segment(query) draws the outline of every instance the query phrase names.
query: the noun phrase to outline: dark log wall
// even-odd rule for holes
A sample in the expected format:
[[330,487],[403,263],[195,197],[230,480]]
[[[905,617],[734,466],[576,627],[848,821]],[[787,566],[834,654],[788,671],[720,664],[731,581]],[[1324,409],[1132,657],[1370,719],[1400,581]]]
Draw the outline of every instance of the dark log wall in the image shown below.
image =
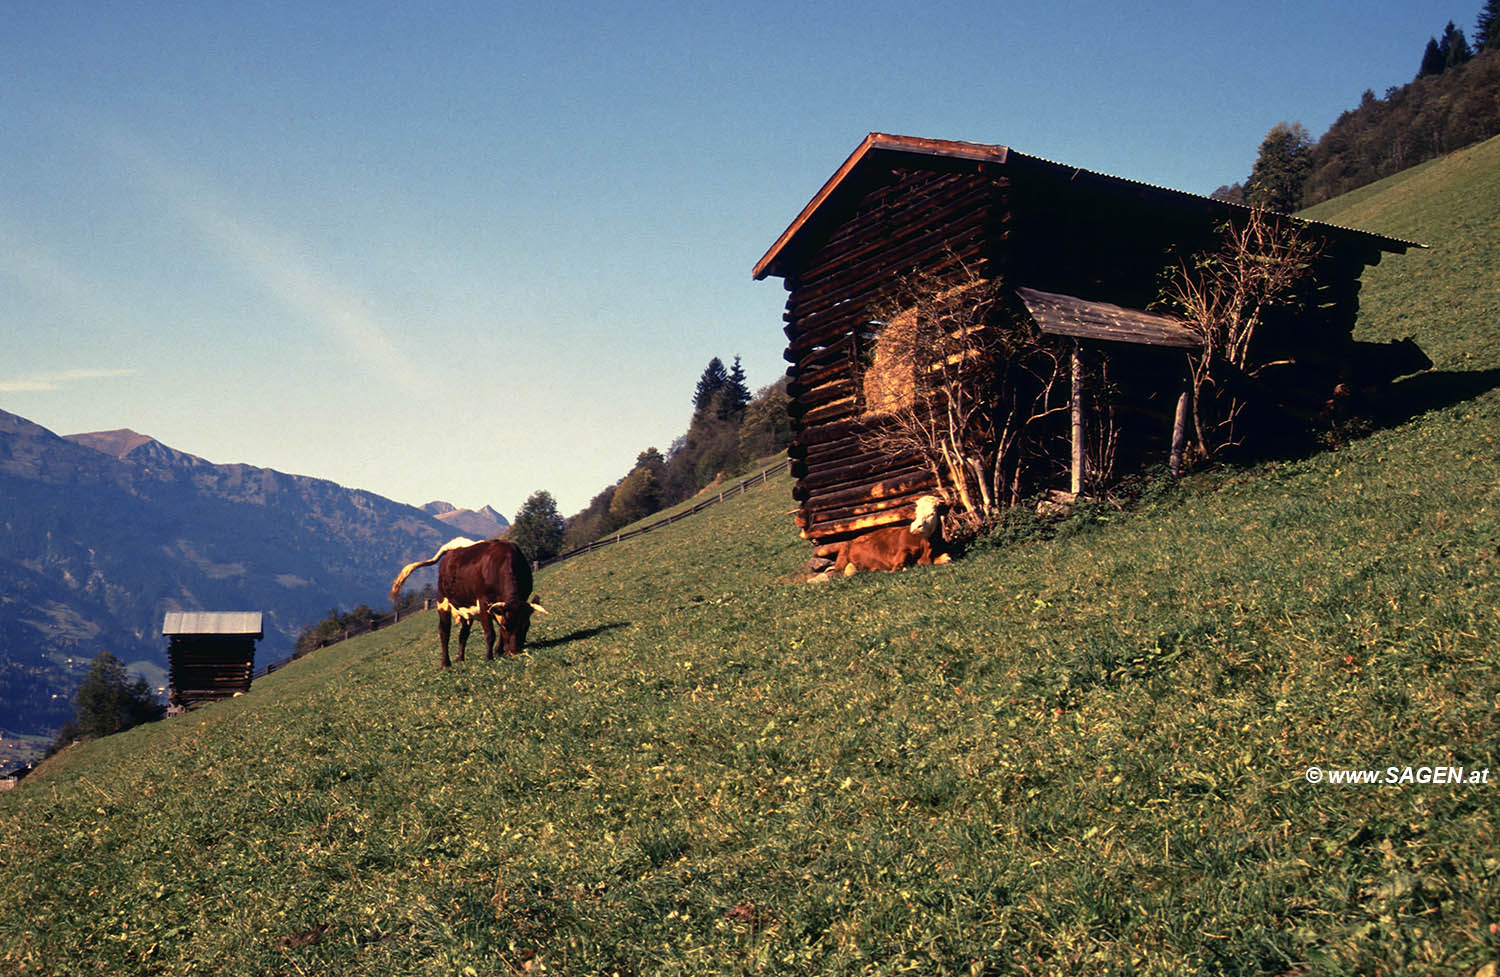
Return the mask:
[[824,235],[814,234],[809,251],[798,258],[796,276],[785,283],[790,293],[784,314],[792,417],[797,436],[789,452],[800,506],[797,521],[806,536],[827,544],[879,525],[908,520],[914,501],[934,486],[917,459],[890,459],[870,450],[861,441],[863,401],[857,365],[869,349],[872,319],[895,302],[899,284],[917,274],[941,275],[961,262],[977,274],[994,274],[1008,236],[1005,181],[983,171],[979,164],[955,162],[951,165],[880,172],[863,185],[845,188],[849,200],[838,212],[845,218]]
[[[803,534],[824,545],[909,517],[913,502],[935,486],[917,458],[892,459],[870,449],[863,440],[861,362],[872,350],[876,316],[893,308],[899,286],[915,273],[940,275],[958,262],[984,277],[1003,277],[1007,283],[1142,310],[1152,306],[1161,291],[1164,271],[1180,256],[1217,245],[1216,228],[1236,211],[1214,201],[1018,156],[1007,162],[894,155],[860,167],[824,202],[782,260],[789,294],[784,315],[795,440],[789,452]],[[1305,419],[1330,397],[1354,326],[1362,268],[1380,261],[1380,251],[1368,240],[1316,227],[1326,236],[1316,278],[1297,317],[1267,323],[1259,335],[1258,360],[1287,360],[1264,377],[1276,415]],[[1165,451],[1186,364],[1182,350],[1103,343],[1097,353],[1120,359],[1112,378],[1123,387],[1123,412],[1147,415],[1149,426],[1129,435],[1123,452],[1136,460]]]
[[[1012,168],[1012,227],[1016,245],[1009,270],[1014,284],[1140,309],[1150,308],[1159,297],[1165,272],[1184,257],[1219,246],[1218,226],[1239,212],[1209,200],[1118,181],[1056,165],[1022,163]],[[1371,243],[1310,224],[1306,229],[1321,253],[1296,313],[1273,318],[1258,329],[1254,359],[1279,364],[1264,371],[1255,396],[1255,422],[1272,441],[1307,436],[1309,420],[1325,408],[1340,377],[1340,366],[1351,344],[1363,268],[1380,262],[1382,252]],[[1115,351],[1116,357],[1135,361],[1130,371],[1116,370],[1113,377],[1135,389],[1120,401],[1125,411],[1147,410],[1158,427],[1161,413],[1171,411],[1173,374],[1182,358],[1165,350]],[[1159,448],[1155,427],[1146,432],[1127,428],[1127,438],[1148,437],[1133,454],[1135,462]]]
[[174,705],[190,708],[199,704],[229,697],[249,690],[252,678],[255,640],[248,637],[201,635],[180,635],[171,637],[169,646],[170,684],[169,701]]

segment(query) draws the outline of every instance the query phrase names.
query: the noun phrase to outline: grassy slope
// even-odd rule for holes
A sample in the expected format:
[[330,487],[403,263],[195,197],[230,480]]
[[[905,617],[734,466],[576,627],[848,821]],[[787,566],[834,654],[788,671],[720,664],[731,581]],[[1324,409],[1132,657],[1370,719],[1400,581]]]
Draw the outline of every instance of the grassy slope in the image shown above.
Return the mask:
[[526,658],[438,670],[431,616],[335,647],[270,676],[237,701],[73,750],[0,805],[0,970],[55,973],[959,973],[1473,973],[1500,953],[1497,786],[1330,787],[1304,781],[1308,766],[1460,765],[1500,773],[1496,744],[1500,631],[1500,397],[1495,393],[1498,226],[1467,215],[1500,213],[1500,141],[1393,179],[1317,216],[1434,243],[1435,250],[1391,259],[1367,275],[1365,333],[1372,339],[1416,332],[1457,394],[1415,386],[1429,411],[1322,457],[1164,487],[1135,514],[1076,519],[1055,538],[978,551],[959,564],[810,588],[792,583],[807,552],[791,530],[786,477],[682,524],[544,572],[538,586],[554,614],[538,620]]

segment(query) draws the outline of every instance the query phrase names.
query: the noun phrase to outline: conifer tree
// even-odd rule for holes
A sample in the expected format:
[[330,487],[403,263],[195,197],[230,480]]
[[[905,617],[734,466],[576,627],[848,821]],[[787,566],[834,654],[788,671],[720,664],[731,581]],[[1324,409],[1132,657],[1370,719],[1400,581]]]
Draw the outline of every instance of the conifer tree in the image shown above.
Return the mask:
[[714,398],[729,382],[729,375],[719,357],[713,357],[698,381],[693,400],[695,414],[707,410]]
[[1472,52],[1462,30],[1457,28],[1453,22],[1449,21],[1445,28],[1444,34],[1439,46],[1443,57],[1443,71],[1465,63],[1472,58]]
[[736,355],[724,388],[721,410],[726,418],[742,414],[751,399],[751,394],[745,382],[746,375],[741,363],[741,358]]
[[1474,51],[1500,48],[1500,0],[1487,0],[1477,18],[1474,33]]
[[1427,43],[1418,72],[1417,78],[1432,76],[1439,74],[1444,70],[1446,59],[1437,38],[1431,37]]

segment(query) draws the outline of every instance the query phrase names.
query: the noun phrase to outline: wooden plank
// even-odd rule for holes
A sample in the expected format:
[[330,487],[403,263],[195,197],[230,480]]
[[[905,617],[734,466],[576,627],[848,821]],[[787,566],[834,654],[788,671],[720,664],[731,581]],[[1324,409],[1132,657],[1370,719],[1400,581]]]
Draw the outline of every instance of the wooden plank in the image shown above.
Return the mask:
[[823,491],[805,500],[811,503],[814,509],[856,504],[865,499],[878,500],[894,497],[918,497],[931,490],[933,482],[924,465],[905,469],[872,482],[865,480],[840,488]]
[[1029,288],[1020,288],[1016,292],[1044,333],[1079,338],[1188,349],[1201,348],[1201,341],[1184,320],[1126,308],[1108,303],[1090,301],[1063,294],[1044,292]]
[[1083,408],[1082,402],[1083,390],[1081,355],[1079,345],[1075,340],[1070,356],[1070,401],[1071,455],[1070,490],[1075,497],[1082,492],[1085,458]]

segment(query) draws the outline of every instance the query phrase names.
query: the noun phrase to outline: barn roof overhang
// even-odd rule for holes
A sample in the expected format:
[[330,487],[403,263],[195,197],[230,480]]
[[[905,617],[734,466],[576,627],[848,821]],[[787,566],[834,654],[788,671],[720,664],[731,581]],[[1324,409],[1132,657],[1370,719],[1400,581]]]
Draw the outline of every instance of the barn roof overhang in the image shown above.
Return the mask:
[[162,631],[163,636],[184,635],[200,635],[250,637],[263,638],[263,612],[169,612],[165,615]]
[[[827,181],[754,266],[753,278],[786,277],[793,271],[791,256],[797,252],[796,243],[814,228],[826,222],[849,187],[858,185],[857,175],[873,166],[891,167],[905,160],[934,166],[938,163],[969,162],[979,166],[1062,176],[1070,186],[1089,186],[1108,192],[1129,194],[1165,206],[1196,209],[1208,216],[1229,217],[1234,214],[1249,212],[1250,208],[1191,193],[1101,173],[1024,154],[1005,146],[875,133],[870,133]],[[1300,224],[1318,229],[1320,234],[1365,250],[1368,264],[1378,262],[1380,252],[1402,253],[1425,245],[1327,223],[1291,218]]]

